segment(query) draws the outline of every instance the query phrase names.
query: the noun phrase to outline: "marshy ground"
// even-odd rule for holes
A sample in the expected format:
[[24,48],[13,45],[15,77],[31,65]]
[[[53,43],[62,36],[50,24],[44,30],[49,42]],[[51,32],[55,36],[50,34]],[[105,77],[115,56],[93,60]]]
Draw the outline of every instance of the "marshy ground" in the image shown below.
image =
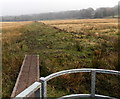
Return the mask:
[[[118,62],[118,35],[119,37],[118,30],[118,23],[117,19],[81,19],[77,20],[61,20],[33,22],[3,22],[2,32],[3,52],[2,60],[3,62],[2,66],[3,68],[3,97],[9,97],[12,91],[18,74],[23,60],[26,53],[27,54],[38,54],[40,57],[40,66],[41,76],[46,76],[50,74],[61,70],[81,68],[94,68],[107,69],[120,70]],[[90,73],[79,73],[77,74],[65,75],[52,80],[48,84],[48,97],[57,97],[68,94],[79,93],[90,93]],[[111,75],[99,74],[97,77],[96,93],[106,95],[120,97],[119,93],[120,89],[120,77]]]

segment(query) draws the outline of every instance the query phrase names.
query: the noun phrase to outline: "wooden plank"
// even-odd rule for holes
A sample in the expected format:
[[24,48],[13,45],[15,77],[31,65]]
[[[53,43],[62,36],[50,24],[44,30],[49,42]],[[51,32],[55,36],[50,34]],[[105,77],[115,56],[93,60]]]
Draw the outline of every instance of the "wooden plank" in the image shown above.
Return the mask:
[[32,85],[31,84],[35,82],[33,81],[37,81],[37,72],[38,70],[34,68],[38,68],[37,67],[36,63],[37,65],[37,59],[36,61],[37,57],[38,56],[32,56],[32,58],[29,70],[28,81],[28,85]]
[[12,93],[11,97],[14,97],[24,90],[36,81],[40,80],[39,79],[39,74],[40,76],[39,71],[39,56],[37,55],[26,55],[25,57],[19,73],[15,86]]

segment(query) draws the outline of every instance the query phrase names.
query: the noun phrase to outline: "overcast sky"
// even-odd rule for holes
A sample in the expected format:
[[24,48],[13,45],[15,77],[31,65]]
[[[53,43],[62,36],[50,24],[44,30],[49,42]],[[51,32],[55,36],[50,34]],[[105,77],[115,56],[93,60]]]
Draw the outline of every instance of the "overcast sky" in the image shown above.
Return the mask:
[[15,15],[32,14],[42,13],[49,12],[63,11],[70,10],[79,10],[85,8],[91,7],[95,9],[101,7],[112,7],[118,4],[118,1],[120,1],[120,0],[4,0],[0,0],[0,15],[4,16],[7,15]]

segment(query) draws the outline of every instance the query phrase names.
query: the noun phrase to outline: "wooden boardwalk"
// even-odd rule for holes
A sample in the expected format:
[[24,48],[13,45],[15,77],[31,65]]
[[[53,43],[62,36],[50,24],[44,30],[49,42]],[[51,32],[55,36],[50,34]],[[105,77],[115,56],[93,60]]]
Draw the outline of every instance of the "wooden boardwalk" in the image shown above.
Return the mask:
[[38,75],[40,75],[39,72],[39,56],[35,55],[26,55],[24,59],[23,63],[21,67],[21,69],[18,76],[15,86],[12,93],[11,97],[15,97],[17,95],[32,84],[36,81],[39,81],[40,76]]

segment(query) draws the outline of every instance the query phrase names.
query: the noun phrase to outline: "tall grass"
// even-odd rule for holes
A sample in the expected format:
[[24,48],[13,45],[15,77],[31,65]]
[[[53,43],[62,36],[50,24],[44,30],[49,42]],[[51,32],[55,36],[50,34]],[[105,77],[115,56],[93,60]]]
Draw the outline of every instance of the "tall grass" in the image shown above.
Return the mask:
[[[4,28],[3,31],[3,96],[5,97],[9,97],[12,91],[17,76],[19,72],[20,67],[25,54],[39,54],[40,58],[40,72],[41,76],[46,76],[52,73],[62,70],[70,69],[85,68],[94,68],[113,69],[118,70],[119,67],[117,63],[117,52],[116,48],[117,46],[115,42],[117,41],[116,37],[117,37],[115,32],[111,37],[111,33],[109,33],[110,28],[112,33],[113,31],[117,29],[116,27],[116,23],[114,24],[115,26],[110,26],[112,25],[106,24],[109,26],[104,25],[103,27],[99,26],[99,25],[99,23],[105,23],[111,21],[112,24],[116,21],[114,20],[107,20],[102,21],[98,19],[96,20],[86,20],[88,21],[82,20],[76,21],[72,20],[66,21],[64,19],[64,23],[61,21],[57,21],[57,23],[52,23],[52,21],[48,22],[50,23],[43,22],[46,24],[44,24],[40,22],[34,22],[30,24],[17,28],[13,28],[13,30]],[[89,93],[90,91],[89,86],[90,88],[90,74],[83,73],[79,73],[77,74],[67,75],[61,76],[48,82],[48,96],[51,97],[57,97],[68,94],[79,93]],[[103,94],[107,95],[120,97],[119,92],[119,82],[118,77],[116,78],[112,76],[111,77],[102,75],[98,75],[97,86],[100,86],[96,89],[98,93],[103,92]],[[87,25],[88,23],[93,24],[88,27],[81,28],[79,24],[83,24]],[[106,30],[105,32],[107,31],[107,27],[108,29],[107,36],[106,34],[102,32],[99,33],[98,31]],[[115,95],[114,93],[110,91],[106,92],[110,88],[116,91]],[[95,23],[99,27],[92,27]],[[101,87],[105,87],[104,93]],[[101,80],[104,84],[105,83],[104,85],[100,83]],[[108,86],[109,81],[110,82],[110,86],[108,88]],[[97,35],[95,31],[97,31]]]

